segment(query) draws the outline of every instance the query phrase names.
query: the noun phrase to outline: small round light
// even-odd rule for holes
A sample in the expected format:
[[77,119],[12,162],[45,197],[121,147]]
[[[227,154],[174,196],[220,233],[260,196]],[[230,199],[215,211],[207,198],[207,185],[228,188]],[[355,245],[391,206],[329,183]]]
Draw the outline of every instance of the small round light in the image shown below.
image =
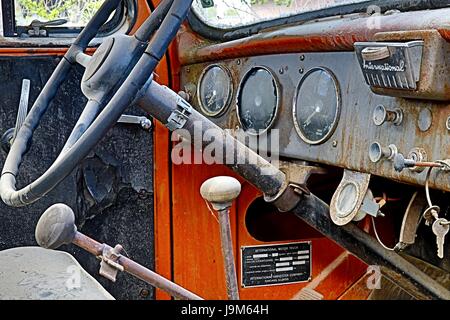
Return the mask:
[[353,183],[347,183],[342,189],[337,199],[337,216],[340,218],[344,218],[350,215],[354,210],[356,206],[358,198],[357,186]]

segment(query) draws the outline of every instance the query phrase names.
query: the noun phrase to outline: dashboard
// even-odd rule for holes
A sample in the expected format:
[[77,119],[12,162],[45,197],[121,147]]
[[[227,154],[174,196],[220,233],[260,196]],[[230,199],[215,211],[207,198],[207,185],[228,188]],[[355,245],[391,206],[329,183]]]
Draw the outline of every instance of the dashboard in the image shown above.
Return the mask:
[[[184,65],[181,69],[181,88],[188,94],[191,105],[223,129],[240,129],[263,140],[271,138],[275,128],[279,137],[280,157],[329,165],[383,177],[401,182],[417,185],[425,185],[427,170],[420,167],[413,167],[400,171],[395,169],[394,155],[400,154],[405,158],[423,162],[449,159],[450,152],[450,105],[448,97],[448,66],[441,67],[441,95],[435,94],[440,100],[431,100],[430,89],[422,90],[421,86],[428,81],[426,76],[433,68],[426,51],[422,62],[415,61],[414,68],[419,64],[420,77],[416,79],[387,78],[375,76],[363,72],[357,50],[340,52],[306,52],[274,54],[218,60]],[[450,192],[450,172],[443,170],[432,170],[429,182],[431,187]],[[382,87],[385,82],[386,89],[375,88],[377,80]],[[444,60],[448,60],[448,44],[444,52]],[[403,87],[407,89],[404,97],[399,96]],[[409,87],[418,81],[419,88]]]

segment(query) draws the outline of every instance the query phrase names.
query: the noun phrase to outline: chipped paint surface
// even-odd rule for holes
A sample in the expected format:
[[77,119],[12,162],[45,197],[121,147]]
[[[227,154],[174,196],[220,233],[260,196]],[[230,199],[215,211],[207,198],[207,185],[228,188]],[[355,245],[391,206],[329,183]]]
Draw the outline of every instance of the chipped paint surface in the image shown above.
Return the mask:
[[354,42],[374,40],[375,33],[391,31],[424,30],[437,30],[445,40],[450,41],[450,23],[448,19],[450,15],[450,8],[446,9],[432,10],[417,12],[407,12],[381,16],[375,27],[367,28],[375,23],[373,19],[364,14],[353,15],[343,18],[327,19],[317,22],[313,22],[285,27],[271,31],[262,32],[253,36],[223,43],[212,43],[195,35],[186,27],[179,33],[178,40],[181,64],[183,65],[216,60],[279,53],[306,52],[352,51]]

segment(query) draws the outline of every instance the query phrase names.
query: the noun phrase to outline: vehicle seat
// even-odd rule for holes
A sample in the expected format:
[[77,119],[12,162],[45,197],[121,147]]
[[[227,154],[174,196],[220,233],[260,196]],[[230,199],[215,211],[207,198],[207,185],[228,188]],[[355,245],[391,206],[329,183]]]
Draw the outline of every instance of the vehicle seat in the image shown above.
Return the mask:
[[71,255],[65,252],[44,249],[39,247],[21,247],[9,249],[4,251],[0,251],[0,300],[10,299],[15,300],[112,300],[115,298],[110,294],[90,275],[89,275]]

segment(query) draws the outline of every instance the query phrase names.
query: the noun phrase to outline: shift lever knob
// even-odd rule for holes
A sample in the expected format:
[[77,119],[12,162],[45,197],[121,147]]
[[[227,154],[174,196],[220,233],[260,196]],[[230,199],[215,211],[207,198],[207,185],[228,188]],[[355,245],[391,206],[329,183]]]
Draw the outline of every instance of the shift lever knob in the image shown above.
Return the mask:
[[55,204],[47,209],[42,215],[39,220],[36,227],[35,234],[36,241],[41,247],[49,249],[55,249],[64,244],[68,244],[72,242],[76,234],[77,230],[75,223],[75,217],[72,209],[64,204]]
[[213,205],[214,209],[221,210],[230,207],[234,199],[236,199],[239,195],[241,190],[241,186],[240,182],[236,179],[231,177],[225,176],[220,176],[209,179],[203,183],[200,189],[200,193],[204,199]]

